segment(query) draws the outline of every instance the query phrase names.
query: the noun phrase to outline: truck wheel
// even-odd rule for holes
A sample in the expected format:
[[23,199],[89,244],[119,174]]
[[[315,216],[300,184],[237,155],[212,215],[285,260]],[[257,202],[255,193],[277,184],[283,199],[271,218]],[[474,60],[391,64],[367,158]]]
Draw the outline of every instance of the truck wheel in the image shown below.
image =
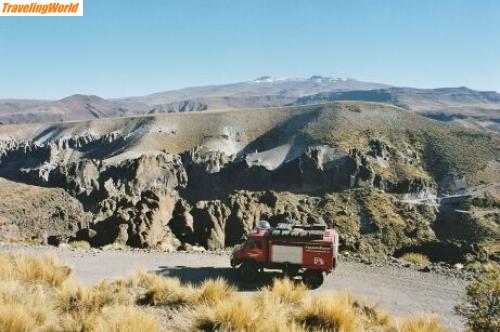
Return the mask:
[[252,282],[256,280],[259,272],[258,268],[255,263],[247,261],[248,262],[243,262],[239,268],[238,272],[239,276],[240,279],[245,282]]
[[320,287],[324,280],[322,271],[312,270],[306,270],[303,275],[302,278],[304,284],[310,289],[315,289],[319,287]]

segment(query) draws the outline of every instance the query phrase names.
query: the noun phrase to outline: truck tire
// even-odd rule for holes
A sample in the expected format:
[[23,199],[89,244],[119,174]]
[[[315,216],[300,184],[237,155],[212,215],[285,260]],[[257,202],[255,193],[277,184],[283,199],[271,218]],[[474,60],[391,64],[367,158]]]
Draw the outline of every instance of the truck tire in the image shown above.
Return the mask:
[[320,271],[307,269],[303,274],[302,279],[304,284],[310,289],[315,289],[319,287],[320,287],[324,280],[323,273]]
[[258,276],[259,272],[257,265],[254,262],[250,261],[246,261],[241,264],[241,265],[238,270],[238,274],[240,279],[245,282],[252,282],[256,280]]

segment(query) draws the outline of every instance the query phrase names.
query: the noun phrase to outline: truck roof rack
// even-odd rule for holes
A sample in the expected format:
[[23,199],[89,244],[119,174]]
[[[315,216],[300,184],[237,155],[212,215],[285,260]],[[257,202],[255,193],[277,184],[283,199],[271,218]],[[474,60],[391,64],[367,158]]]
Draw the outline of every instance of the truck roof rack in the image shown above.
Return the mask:
[[278,223],[274,229],[285,230],[291,230],[294,225],[290,223]]
[[267,233],[270,238],[279,239],[295,239],[312,240],[323,239],[324,234],[324,230],[318,230],[310,229],[306,230],[298,227],[296,227],[289,229],[281,229],[277,228],[271,229]]
[[292,228],[300,228],[306,230],[320,230],[324,231],[326,229],[326,225],[318,224],[307,224],[303,225],[293,225]]

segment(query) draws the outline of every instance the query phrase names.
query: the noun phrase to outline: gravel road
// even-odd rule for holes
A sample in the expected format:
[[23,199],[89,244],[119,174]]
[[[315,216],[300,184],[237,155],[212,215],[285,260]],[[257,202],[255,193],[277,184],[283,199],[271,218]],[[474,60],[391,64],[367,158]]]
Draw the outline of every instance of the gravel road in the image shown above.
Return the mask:
[[[454,307],[464,297],[466,281],[460,279],[432,273],[419,272],[413,269],[389,266],[372,266],[364,264],[344,261],[339,263],[337,270],[326,278],[324,284],[316,291],[335,290],[348,290],[357,296],[374,303],[398,316],[420,313],[434,313],[440,315],[445,323],[456,331],[463,331],[464,321],[452,311]],[[139,269],[158,272],[170,276],[179,277],[182,281],[196,283],[208,278],[223,277],[234,283],[244,292],[252,291],[269,282],[271,275],[267,276],[261,283],[253,285],[243,285],[237,282],[234,271],[229,267],[228,253],[167,253],[133,250],[122,251],[80,250],[46,247],[28,247],[5,245],[0,245],[0,251],[26,251],[40,254],[49,251],[55,252],[63,263],[73,268],[75,276],[86,284],[93,284],[102,279],[124,277]]]

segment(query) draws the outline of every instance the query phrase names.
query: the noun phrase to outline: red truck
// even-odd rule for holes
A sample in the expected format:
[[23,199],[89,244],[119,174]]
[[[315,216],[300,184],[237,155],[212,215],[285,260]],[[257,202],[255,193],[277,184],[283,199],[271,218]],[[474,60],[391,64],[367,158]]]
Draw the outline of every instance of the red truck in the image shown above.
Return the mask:
[[272,229],[266,221],[261,221],[258,226],[249,233],[246,241],[233,249],[230,262],[232,267],[238,267],[239,277],[246,282],[251,282],[257,279],[258,275],[266,269],[278,269],[290,277],[301,275],[305,285],[312,289],[319,287],[323,282],[323,274],[331,273],[336,266],[336,259],[338,251],[338,233],[333,229],[328,229],[323,225],[302,225],[280,224]]

